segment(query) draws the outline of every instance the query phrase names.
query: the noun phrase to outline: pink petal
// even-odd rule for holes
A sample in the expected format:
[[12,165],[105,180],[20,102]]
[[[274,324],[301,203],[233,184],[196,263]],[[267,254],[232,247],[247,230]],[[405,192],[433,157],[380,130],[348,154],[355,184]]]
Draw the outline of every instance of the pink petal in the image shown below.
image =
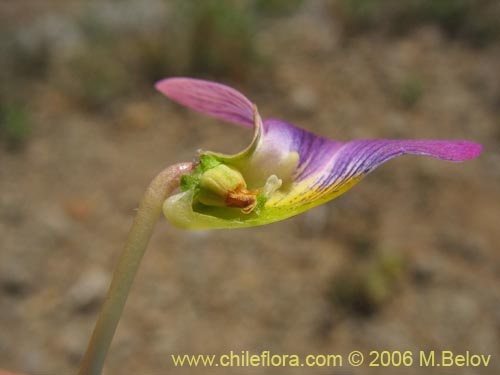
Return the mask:
[[187,78],[170,78],[159,81],[155,84],[156,89],[171,99],[179,103],[196,111],[212,116],[216,118],[247,127],[253,127],[253,104],[242,94],[236,90],[222,84],[203,80]]

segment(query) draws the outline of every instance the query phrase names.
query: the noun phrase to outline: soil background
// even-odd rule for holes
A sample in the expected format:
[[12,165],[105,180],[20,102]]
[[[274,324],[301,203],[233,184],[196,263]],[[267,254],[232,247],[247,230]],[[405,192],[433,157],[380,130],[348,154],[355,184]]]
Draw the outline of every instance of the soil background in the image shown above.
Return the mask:
[[[425,138],[474,140],[485,145],[480,158],[460,164],[419,157],[402,157],[384,164],[344,196],[289,220],[251,229],[190,232],[174,228],[161,219],[137,277],[107,359],[104,374],[500,374],[500,45],[496,34],[475,34],[471,20],[455,15],[456,26],[420,15],[401,21],[391,2],[364,1],[376,7],[369,12],[346,8],[345,1],[237,2],[224,1],[194,2],[162,1],[33,1],[0,2],[1,43],[0,212],[0,367],[36,375],[75,374],[140,198],[147,184],[158,171],[173,163],[193,160],[198,148],[230,153],[243,149],[253,137],[249,131],[183,109],[154,91],[153,82],[166,76],[185,75],[218,80],[238,88],[257,104],[263,117],[281,118],[324,136],[340,140],[359,138]],[[175,368],[170,354],[224,354],[246,350],[255,355],[267,350],[274,354],[343,354],[359,349],[367,357],[370,350],[409,351],[451,350],[456,354],[492,354],[489,367],[409,368],[343,367]],[[478,11],[481,26],[486,24],[485,14]],[[387,27],[402,21],[407,27]]]

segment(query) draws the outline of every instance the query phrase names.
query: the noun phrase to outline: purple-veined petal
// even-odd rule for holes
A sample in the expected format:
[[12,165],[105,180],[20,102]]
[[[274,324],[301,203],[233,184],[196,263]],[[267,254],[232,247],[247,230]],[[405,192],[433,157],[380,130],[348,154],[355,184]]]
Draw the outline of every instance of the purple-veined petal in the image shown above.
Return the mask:
[[266,172],[261,177],[259,183],[271,173],[275,173],[278,177],[283,178],[278,172],[280,169],[279,160],[284,160],[287,155],[296,153],[298,157],[296,165],[291,174],[292,185],[288,190],[276,195],[267,203],[271,206],[278,207],[286,205],[293,206],[314,206],[334,198],[343,193],[357,182],[364,176],[383,163],[395,157],[409,154],[422,155],[455,162],[461,162],[478,156],[483,146],[473,142],[461,140],[405,140],[375,139],[357,140],[349,142],[340,142],[324,138],[279,120],[265,120],[263,134],[253,156],[253,160],[260,160],[256,156],[262,153],[266,155],[265,160],[261,165],[252,164],[252,168]]
[[156,89],[171,99],[194,110],[214,117],[219,119],[248,127],[253,127],[253,104],[242,94],[236,90],[222,84],[203,80],[187,78],[169,78],[160,81],[155,84]]
[[[454,162],[460,162],[477,157],[481,151],[482,146],[476,143],[462,140],[403,140],[381,139],[368,139],[364,140],[357,140],[345,143],[336,149],[330,156],[329,160],[324,159],[324,164],[322,169],[315,168],[317,177],[314,182],[310,184],[310,189],[316,191],[313,196],[309,195],[309,200],[332,194],[332,199],[336,196],[335,192],[342,191],[344,186],[351,185],[383,163],[393,158],[404,155],[423,155]],[[304,179],[307,175],[301,174],[296,180]]]

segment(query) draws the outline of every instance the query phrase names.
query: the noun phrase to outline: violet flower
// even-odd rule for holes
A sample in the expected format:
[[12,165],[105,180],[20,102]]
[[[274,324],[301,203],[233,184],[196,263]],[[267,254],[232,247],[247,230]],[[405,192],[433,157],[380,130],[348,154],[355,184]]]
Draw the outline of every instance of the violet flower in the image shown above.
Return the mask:
[[[458,140],[390,140],[380,139],[339,142],[318,136],[280,120],[270,119],[262,120],[254,104],[236,90],[217,83],[187,78],[170,78],[157,83],[157,88],[171,99],[200,112],[240,125],[254,128],[254,141],[243,151],[235,156],[202,151],[196,163],[180,163],[164,169],[152,180],[145,192],[112,279],[111,284],[80,367],[79,375],[97,375],[102,373],[103,365],[136,273],[162,210],[168,219],[177,226],[192,229],[245,227],[267,224],[288,218],[343,194],[377,166],[394,157],[406,154],[425,155],[456,162],[474,158],[481,152],[482,146],[473,142]],[[180,185],[182,193],[169,196]]]
[[424,155],[455,162],[460,162],[477,157],[483,148],[480,144],[463,140],[418,140],[362,139],[344,142],[327,139],[277,119],[261,119],[255,105],[239,92],[223,84],[188,78],[168,78],[157,83],[156,88],[171,99],[192,109],[235,124],[254,129],[254,139],[244,151],[235,155],[227,155],[211,152],[200,152],[198,166],[192,174],[183,176],[181,183],[182,192],[168,198],[163,205],[164,214],[176,226],[188,229],[231,228],[261,225],[285,219],[333,199],[347,191],[378,166],[395,157],[407,154]]

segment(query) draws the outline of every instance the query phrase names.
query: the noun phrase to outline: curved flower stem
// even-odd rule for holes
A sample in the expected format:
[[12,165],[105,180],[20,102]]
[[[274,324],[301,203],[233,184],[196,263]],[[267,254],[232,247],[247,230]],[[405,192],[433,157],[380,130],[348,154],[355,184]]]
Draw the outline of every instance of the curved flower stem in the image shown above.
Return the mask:
[[126,244],[114,272],[113,278],[106,298],[103,305],[79,371],[79,375],[101,375],[103,364],[120,318],[133,281],[152,234],[155,225],[161,213],[163,203],[166,199],[179,185],[180,176],[192,170],[192,163],[180,163],[167,168],[157,175],[150,184],[144,195],[129,233]]

